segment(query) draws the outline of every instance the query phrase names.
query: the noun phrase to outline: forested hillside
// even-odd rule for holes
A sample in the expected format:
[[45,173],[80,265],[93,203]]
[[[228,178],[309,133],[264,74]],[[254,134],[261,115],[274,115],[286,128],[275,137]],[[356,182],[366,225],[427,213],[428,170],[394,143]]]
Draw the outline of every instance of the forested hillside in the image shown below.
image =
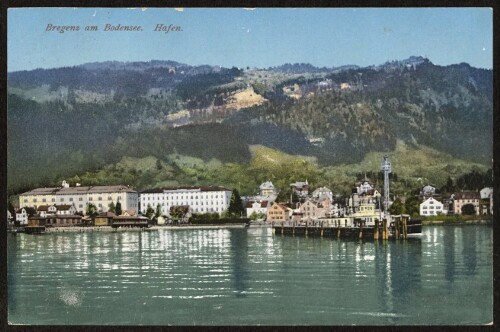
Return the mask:
[[[444,168],[452,164],[455,168],[448,173],[455,179],[473,169],[485,170],[490,166],[492,155],[492,71],[474,68],[466,64],[438,67],[420,56],[364,68],[349,66],[334,68],[318,68],[308,64],[287,64],[269,69],[192,66],[171,61],[89,63],[74,67],[15,72],[8,73],[8,190],[13,194],[31,187],[56,185],[61,178],[72,178],[93,183],[115,182],[133,185],[140,189],[170,183],[189,184],[217,182],[249,192],[259,180],[272,179],[279,183],[310,173],[312,178],[321,183],[347,182],[339,188],[345,189],[354,174],[347,178],[338,172],[347,164],[364,164],[371,153],[388,153],[404,161],[407,153],[430,150],[422,160]],[[290,156],[290,167],[301,167],[291,160],[304,160],[308,165],[295,173],[287,167],[276,169],[263,166],[265,151]],[[139,162],[135,171],[118,167],[125,157],[156,161],[156,169],[145,171]],[[412,165],[407,177],[425,173],[426,165]],[[440,182],[445,174],[438,172]]]

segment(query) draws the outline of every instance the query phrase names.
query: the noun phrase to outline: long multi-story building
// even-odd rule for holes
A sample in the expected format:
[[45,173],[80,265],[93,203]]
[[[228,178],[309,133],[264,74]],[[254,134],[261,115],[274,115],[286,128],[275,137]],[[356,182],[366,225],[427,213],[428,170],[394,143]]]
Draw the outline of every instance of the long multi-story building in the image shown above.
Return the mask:
[[164,215],[169,215],[171,206],[189,206],[189,213],[206,213],[215,212],[220,214],[229,208],[232,192],[231,190],[222,187],[214,186],[208,186],[206,187],[181,187],[157,189],[152,189],[143,191],[139,194],[140,202],[140,211],[143,215],[147,212],[148,205],[155,209],[159,204]]
[[122,185],[104,186],[81,186],[71,187],[63,180],[62,187],[48,188],[38,188],[24,193],[19,196],[19,204],[20,208],[25,207],[33,207],[36,209],[38,206],[59,204],[60,205],[74,205],[77,212],[85,213],[88,203],[94,204],[99,212],[107,212],[111,203],[116,204],[120,202],[122,210],[133,210],[137,211],[138,207],[138,193],[127,186]]

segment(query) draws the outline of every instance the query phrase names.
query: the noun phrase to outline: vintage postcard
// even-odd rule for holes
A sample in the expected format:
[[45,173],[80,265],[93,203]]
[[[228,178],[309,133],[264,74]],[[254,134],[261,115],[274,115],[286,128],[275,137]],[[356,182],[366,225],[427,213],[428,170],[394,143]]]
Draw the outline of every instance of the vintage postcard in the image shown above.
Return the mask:
[[493,91],[493,8],[8,8],[7,13],[7,196],[7,259],[8,323],[12,325],[119,325],[123,326],[306,325],[339,326],[366,325],[485,325],[493,322]]

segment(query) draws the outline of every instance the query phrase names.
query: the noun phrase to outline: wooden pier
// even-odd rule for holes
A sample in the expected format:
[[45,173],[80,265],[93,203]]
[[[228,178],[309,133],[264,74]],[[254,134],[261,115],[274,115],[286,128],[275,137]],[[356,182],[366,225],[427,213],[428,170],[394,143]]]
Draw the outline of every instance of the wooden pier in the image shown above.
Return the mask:
[[381,223],[377,219],[374,225],[367,226],[365,223],[361,222],[350,225],[343,225],[339,223],[335,226],[319,223],[300,225],[296,223],[272,223],[273,234],[278,235],[306,236],[317,237],[352,239],[362,239],[385,240],[390,238],[395,239],[406,239],[411,234],[420,234],[422,230],[422,225],[420,220],[410,220],[409,216],[394,216],[391,222],[384,218]]
[[24,232],[30,234],[41,234],[45,233],[46,223],[46,219],[42,217],[38,217],[34,216],[33,217],[29,217],[28,221],[28,225],[24,227]]

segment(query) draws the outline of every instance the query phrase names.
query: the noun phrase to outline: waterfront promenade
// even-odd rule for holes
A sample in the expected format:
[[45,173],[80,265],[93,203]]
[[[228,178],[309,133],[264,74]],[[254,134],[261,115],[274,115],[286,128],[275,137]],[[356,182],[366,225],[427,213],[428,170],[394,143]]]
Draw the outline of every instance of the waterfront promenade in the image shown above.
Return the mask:
[[237,228],[244,228],[246,224],[227,224],[223,225],[177,225],[159,226],[157,225],[146,228],[124,228],[126,227],[113,228],[110,226],[90,226],[54,227],[48,227],[45,229],[45,233],[63,233],[67,232],[69,233],[74,232],[78,233],[87,232],[112,232],[135,231],[135,232],[142,231],[152,231],[168,229],[169,230],[196,229],[214,229]]
[[[215,224],[199,225],[154,225],[147,228],[126,228],[122,227],[114,229],[110,226],[82,226],[60,227],[48,227],[45,229],[45,233],[66,233],[99,232],[122,232],[127,231],[136,232],[141,231],[172,230],[199,229],[215,229],[238,228],[244,228],[245,224],[229,224],[219,225]],[[493,220],[483,219],[480,220],[476,219],[471,220],[456,220],[452,221],[448,220],[422,220],[422,226],[430,225],[443,226],[466,225],[491,224]],[[265,223],[261,225],[250,225],[250,227],[267,227],[271,228],[272,224]],[[14,232],[16,229],[8,229],[9,232]]]

